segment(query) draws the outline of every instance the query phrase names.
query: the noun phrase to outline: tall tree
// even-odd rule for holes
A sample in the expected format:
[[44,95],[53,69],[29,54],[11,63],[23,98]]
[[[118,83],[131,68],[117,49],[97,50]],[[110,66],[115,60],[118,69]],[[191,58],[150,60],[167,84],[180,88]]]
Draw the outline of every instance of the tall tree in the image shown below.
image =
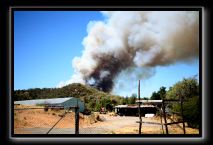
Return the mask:
[[156,93],[155,91],[151,94],[153,95],[149,98],[152,100],[160,100],[161,98],[159,93]]
[[179,99],[179,97],[183,97],[184,99],[188,99],[193,97],[194,96],[198,96],[199,92],[199,87],[198,83],[196,79],[192,77],[193,78],[185,78],[181,81],[177,82],[173,87],[170,87],[170,88],[166,95],[166,98],[171,99]]
[[[187,122],[190,127],[192,127],[199,128],[200,122],[201,121],[199,107],[200,109],[199,94],[199,85],[197,79],[193,78],[195,77],[191,77],[189,78],[185,78],[181,81],[180,81],[173,85],[173,87],[170,87],[169,91],[166,94],[166,98],[169,99],[179,99],[181,96],[184,100],[183,107],[183,113],[185,121]],[[172,111],[176,111],[180,112],[181,110],[180,104],[175,104],[171,106]]]
[[130,98],[129,96],[129,102],[128,100],[129,104],[135,104],[136,103],[137,95],[133,93],[131,96]]
[[166,87],[162,86],[162,88],[161,86],[158,92],[158,94],[159,94],[161,99],[164,99],[166,96]]

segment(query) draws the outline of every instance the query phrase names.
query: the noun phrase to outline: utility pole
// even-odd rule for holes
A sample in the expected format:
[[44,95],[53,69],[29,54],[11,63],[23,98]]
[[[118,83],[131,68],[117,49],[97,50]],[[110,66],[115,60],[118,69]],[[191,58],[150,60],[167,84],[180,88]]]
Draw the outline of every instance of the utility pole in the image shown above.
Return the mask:
[[139,102],[138,102],[139,104],[138,108],[139,108],[138,112],[139,110],[139,134],[141,134],[142,120],[141,115],[141,111],[140,106],[141,108],[140,95],[140,81],[139,79],[138,92],[138,96]]

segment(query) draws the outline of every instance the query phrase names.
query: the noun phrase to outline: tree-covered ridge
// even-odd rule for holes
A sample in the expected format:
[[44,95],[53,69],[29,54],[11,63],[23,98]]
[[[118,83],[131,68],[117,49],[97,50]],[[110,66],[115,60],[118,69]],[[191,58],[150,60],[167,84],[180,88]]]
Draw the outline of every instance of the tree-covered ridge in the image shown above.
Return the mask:
[[96,95],[102,95],[106,96],[107,94],[103,92],[97,90],[91,87],[76,83],[72,83],[74,84],[71,84],[61,88],[36,88],[24,90],[15,90],[14,93],[14,100],[26,100],[37,99],[54,98],[61,98],[70,96],[73,97],[80,98],[85,96]]
[[[89,86],[83,85],[78,83],[74,83],[61,88],[38,88],[23,90],[15,90],[14,93],[14,101],[23,100],[41,99],[52,98],[74,97],[79,98],[85,102],[85,106],[88,110],[93,111],[99,111],[101,107],[112,109],[112,107],[119,104],[123,104],[125,102],[123,97],[115,95],[114,95],[100,91]],[[131,97],[128,99],[131,100]]]
[[53,98],[74,97],[79,98],[85,103],[85,107],[90,111],[100,111],[100,107],[104,107],[108,110],[112,110],[112,109],[115,105],[126,104],[135,104],[135,100],[137,99],[137,95],[136,94],[132,94],[132,96],[121,97],[121,96],[109,94],[102,91],[100,91],[92,87],[85,85],[83,85],[78,83],[74,83],[61,88],[38,88],[23,90],[15,90],[14,93],[14,101],[22,100],[26,100],[52,98]]

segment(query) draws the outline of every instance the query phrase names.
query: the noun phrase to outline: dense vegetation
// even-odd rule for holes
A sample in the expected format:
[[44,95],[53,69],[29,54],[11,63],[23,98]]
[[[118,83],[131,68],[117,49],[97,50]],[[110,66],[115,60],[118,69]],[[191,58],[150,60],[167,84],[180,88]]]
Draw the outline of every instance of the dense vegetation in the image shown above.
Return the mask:
[[160,100],[165,98],[166,94],[166,87],[162,86],[162,88],[161,86],[158,92],[153,91],[155,92],[152,93],[152,96],[149,98],[152,100]]
[[[189,78],[185,78],[182,80],[176,83],[171,87],[170,87],[168,91],[166,91],[166,87],[162,86],[157,92],[155,91],[153,92],[151,97],[149,98],[154,100],[169,99],[183,99],[183,113],[185,121],[187,122],[190,127],[199,128],[200,122],[200,108],[199,89],[199,85],[197,79],[194,78],[196,77],[191,77]],[[181,114],[181,108],[180,103],[175,103],[168,105],[171,111],[176,112],[180,112]]]
[[85,106],[87,110],[94,111],[100,111],[100,107],[104,107],[108,110],[112,110],[112,109],[115,105],[126,104],[134,104],[137,96],[138,95],[134,94],[130,97],[123,97],[110,94],[100,91],[97,90],[89,86],[84,85],[76,83],[74,83],[61,88],[41,88],[43,89],[37,88],[25,90],[15,90],[14,93],[14,99],[15,101],[20,100],[42,99],[48,98],[54,98],[73,97],[80,98],[81,100],[85,102]]
[[15,90],[14,93],[14,100],[25,100],[38,99],[51,98],[55,98],[66,97],[70,96],[79,98],[84,96],[97,95],[106,95],[105,93],[98,91],[88,86],[86,86],[79,84],[75,83],[61,88],[37,88],[25,90]]
[[[167,93],[166,94],[166,98],[169,99],[178,99],[182,98],[184,100],[183,107],[183,113],[185,121],[187,122],[190,127],[199,128],[200,122],[201,122],[200,115],[200,109],[201,107],[199,95],[199,86],[198,82],[195,78],[191,77],[193,78],[185,78],[181,81],[180,81],[173,85],[173,87],[170,87]],[[180,112],[181,110],[180,104],[175,104],[171,106],[171,109],[174,111]]]

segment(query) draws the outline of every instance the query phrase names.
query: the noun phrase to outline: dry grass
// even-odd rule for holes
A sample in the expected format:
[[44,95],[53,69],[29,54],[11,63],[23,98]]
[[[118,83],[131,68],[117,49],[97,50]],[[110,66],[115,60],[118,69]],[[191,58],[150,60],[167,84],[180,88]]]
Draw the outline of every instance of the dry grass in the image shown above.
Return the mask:
[[[164,134],[162,133],[166,134],[165,126],[164,126],[162,131],[162,126],[142,126],[141,133],[144,134]],[[114,131],[115,134],[138,134],[139,130],[139,127],[134,126],[130,127],[132,126],[128,127],[121,128],[119,129]],[[174,124],[175,125],[168,125],[168,130],[169,134],[183,134],[182,124],[177,124],[181,127],[178,127],[178,126]],[[185,128],[186,134],[199,134],[199,130],[197,129],[191,128],[186,126]]]
[[[42,109],[34,109],[32,110],[18,110],[14,111],[14,130],[21,128],[51,128],[61,117],[61,115],[65,113],[65,110],[49,110],[46,112]],[[128,124],[124,127],[118,128],[113,128],[120,124],[128,121],[132,122],[132,119],[126,120],[126,118],[124,117],[114,116],[114,114],[99,115],[99,113],[97,112],[90,115],[84,115],[80,113],[79,120],[79,127],[82,128],[93,127],[108,126],[112,128],[112,131],[107,133],[112,134],[138,134],[138,124],[135,125],[127,123]],[[65,117],[54,127],[56,128],[74,128],[75,122],[75,114],[72,112],[68,113],[67,113]],[[158,126],[148,126],[142,125],[142,134],[163,134],[162,129],[160,125]],[[176,125],[169,125],[168,127],[170,135],[171,134],[183,134],[183,130]],[[189,128],[186,123],[186,134],[199,134],[199,130],[197,129]],[[143,121],[151,122],[160,123],[161,121],[160,117],[154,117],[152,118],[145,118]],[[40,108],[42,106],[30,106],[18,105],[20,106],[15,106],[15,108],[36,108],[36,107]],[[178,124],[178,125],[182,127],[182,124]],[[29,132],[21,132],[26,134]],[[170,120],[166,121],[170,123]],[[165,127],[164,129],[164,134],[165,132]],[[104,120],[109,120],[107,121]]]
[[[14,129],[21,128],[37,128],[35,127],[44,128],[51,128],[61,117],[65,112],[65,110],[49,110],[46,112],[42,109],[31,109],[29,110],[15,110],[14,113]],[[54,127],[58,128],[74,128],[75,122],[75,113],[73,112],[69,112],[71,113],[67,113],[63,119]],[[80,113],[79,119],[79,123],[80,127],[86,127],[98,121],[98,115],[94,115],[94,114],[86,116],[87,115],[83,115]],[[42,108],[39,106],[32,106],[18,105],[20,106],[15,106],[15,108]]]
[[[163,134],[163,132],[161,128],[162,127],[155,127],[146,126],[142,127],[142,134]],[[125,127],[114,131],[115,134],[138,134],[139,130],[138,131],[138,127]],[[183,134],[183,130],[176,127],[169,127],[169,134]],[[186,134],[199,134],[199,131],[196,129],[194,129],[186,127]],[[164,134],[166,133],[164,129]]]

